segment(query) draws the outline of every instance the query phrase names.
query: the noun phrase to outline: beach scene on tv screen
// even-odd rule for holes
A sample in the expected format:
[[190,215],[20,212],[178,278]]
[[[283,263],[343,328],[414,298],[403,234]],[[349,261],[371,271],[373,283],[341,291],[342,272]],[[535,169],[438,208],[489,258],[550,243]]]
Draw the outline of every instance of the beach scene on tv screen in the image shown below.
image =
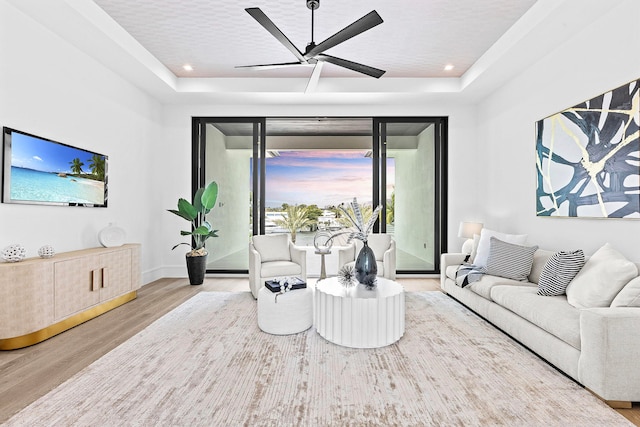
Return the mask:
[[57,143],[14,132],[11,139],[11,185],[10,192],[12,201],[92,204],[101,205],[105,204],[105,190],[106,160],[105,156]]

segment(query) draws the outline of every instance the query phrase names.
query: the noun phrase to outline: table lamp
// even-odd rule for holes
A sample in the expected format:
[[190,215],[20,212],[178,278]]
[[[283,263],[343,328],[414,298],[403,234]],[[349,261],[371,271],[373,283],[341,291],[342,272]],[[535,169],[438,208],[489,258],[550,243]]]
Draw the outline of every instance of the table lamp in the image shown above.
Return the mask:
[[474,234],[479,235],[483,227],[483,223],[475,222],[461,222],[459,228],[458,237],[467,239],[462,246],[461,252],[467,254],[471,254],[473,247],[473,238]]

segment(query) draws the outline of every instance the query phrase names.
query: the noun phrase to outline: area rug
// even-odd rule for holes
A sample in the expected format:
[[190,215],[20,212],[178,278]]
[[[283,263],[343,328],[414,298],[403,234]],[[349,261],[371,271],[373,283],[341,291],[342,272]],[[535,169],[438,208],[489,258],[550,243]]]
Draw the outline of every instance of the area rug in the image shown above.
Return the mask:
[[462,306],[439,292],[406,293],[406,334],[395,344],[379,349],[354,349],[337,346],[320,337],[314,328],[296,335],[274,336],[261,332],[257,326],[255,302],[249,293],[201,292],[77,374],[6,422],[8,426],[413,426],[630,426],[624,418],[588,392]]

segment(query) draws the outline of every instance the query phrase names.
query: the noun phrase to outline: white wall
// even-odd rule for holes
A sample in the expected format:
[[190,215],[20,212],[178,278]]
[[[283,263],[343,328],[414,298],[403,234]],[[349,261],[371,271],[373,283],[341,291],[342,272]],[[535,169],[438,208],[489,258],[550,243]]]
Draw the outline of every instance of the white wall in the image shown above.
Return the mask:
[[82,148],[109,155],[109,199],[107,208],[90,208],[0,204],[0,249],[15,242],[26,246],[28,257],[37,256],[38,247],[49,243],[59,252],[99,246],[97,233],[110,222],[115,222],[126,231],[128,241],[142,243],[142,270],[148,271],[154,268],[161,256],[154,243],[157,211],[155,202],[159,192],[154,176],[155,154],[159,146],[161,108],[160,104],[38,24],[4,1],[0,1],[0,124]]
[[[640,42],[640,1],[626,0],[592,23],[585,23],[582,31],[565,40],[558,41],[557,47],[523,73],[504,83],[501,88],[478,106],[479,157],[473,168],[481,180],[480,191],[480,205],[485,226],[507,232],[529,233],[531,242],[548,249],[565,250],[583,248],[589,255],[607,241],[632,260],[640,261],[640,254],[637,243],[640,236],[640,222],[636,220],[608,219],[604,220],[586,219],[538,218],[535,214],[535,122],[543,118],[640,77],[640,56],[636,53]],[[458,194],[453,188],[451,194]]]

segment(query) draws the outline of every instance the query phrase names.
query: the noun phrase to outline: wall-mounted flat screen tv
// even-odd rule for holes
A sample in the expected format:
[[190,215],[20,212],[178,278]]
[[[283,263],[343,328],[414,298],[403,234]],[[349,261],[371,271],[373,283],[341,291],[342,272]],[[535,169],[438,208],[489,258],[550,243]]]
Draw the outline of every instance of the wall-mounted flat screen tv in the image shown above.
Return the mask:
[[18,203],[72,206],[107,207],[108,192],[107,185],[108,157],[102,154],[78,148],[3,126],[3,171],[2,202],[7,203]]

